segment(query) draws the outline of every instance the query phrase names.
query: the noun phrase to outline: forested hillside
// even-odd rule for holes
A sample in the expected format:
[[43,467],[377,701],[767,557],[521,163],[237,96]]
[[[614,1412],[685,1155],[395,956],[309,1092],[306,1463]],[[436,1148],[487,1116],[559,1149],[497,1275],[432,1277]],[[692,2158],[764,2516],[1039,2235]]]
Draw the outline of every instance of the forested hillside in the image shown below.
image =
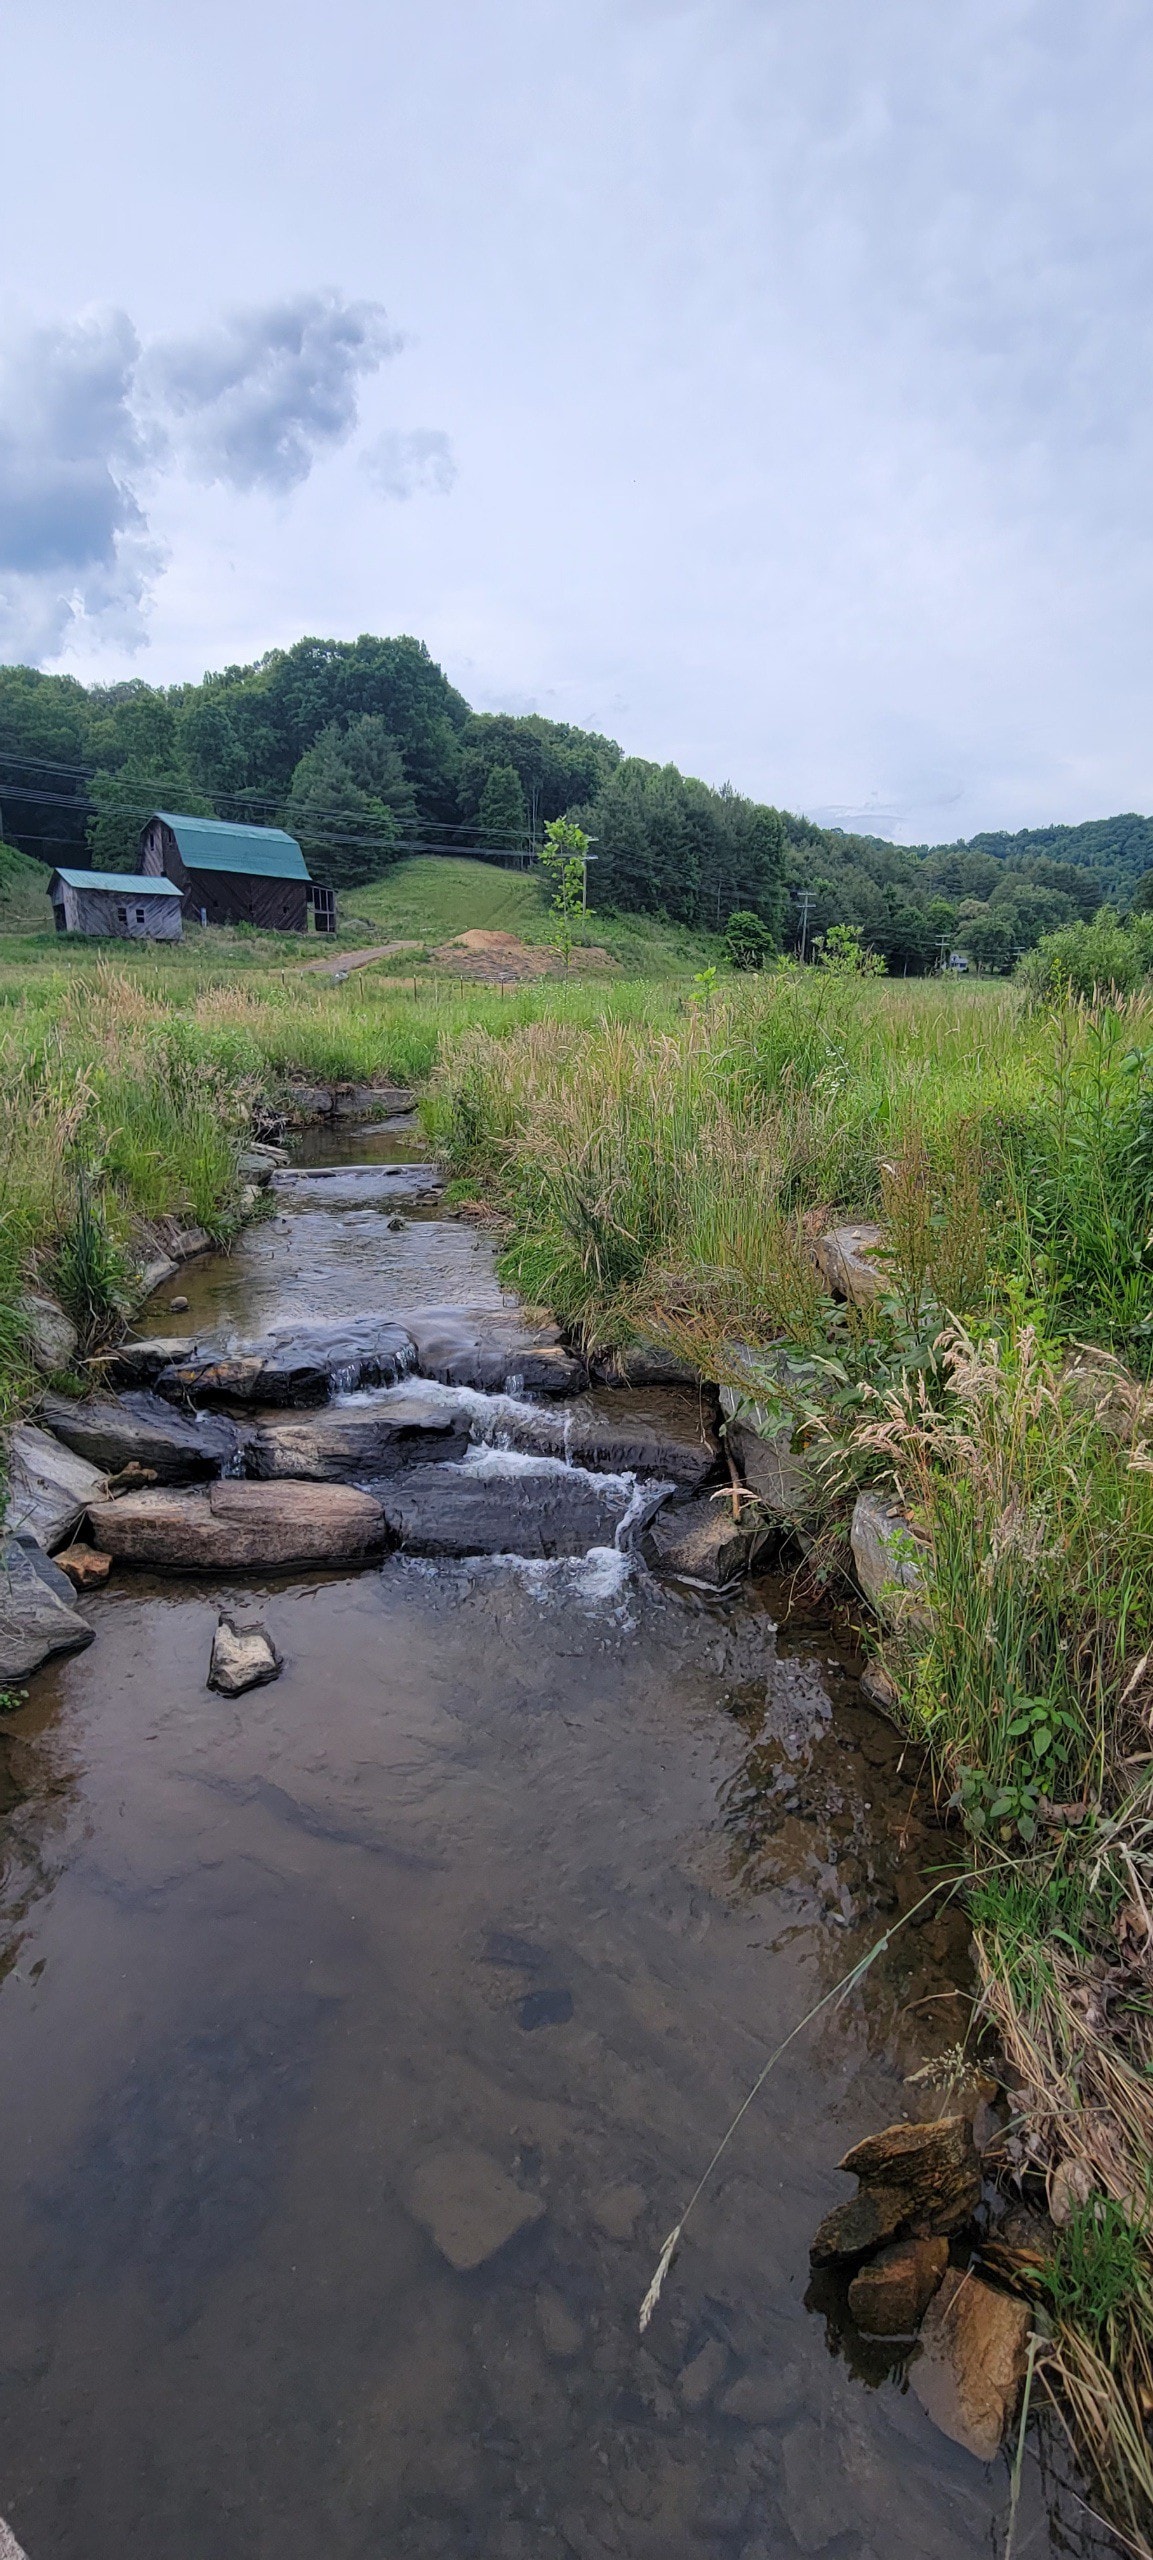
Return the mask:
[[754,909],[786,948],[807,945],[833,922],[856,923],[894,971],[920,971],[959,942],[983,968],[1006,969],[1042,935],[1114,898],[1124,905],[1153,863],[1153,821],[1135,815],[938,847],[905,848],[832,830],[623,752],[615,740],[538,717],[475,713],[417,639],[364,636],[352,643],[310,639],[192,683],[158,690],[136,680],[93,688],[23,666],[0,669],[0,815],[6,840],[38,860],[131,869],[142,822],[158,806],[285,825],[301,840],[316,878],[348,890],[380,877],[399,856],[420,851],[536,848],[548,819],[572,813],[595,839],[591,897],[602,910],[667,916],[683,926],[720,930],[734,909]]

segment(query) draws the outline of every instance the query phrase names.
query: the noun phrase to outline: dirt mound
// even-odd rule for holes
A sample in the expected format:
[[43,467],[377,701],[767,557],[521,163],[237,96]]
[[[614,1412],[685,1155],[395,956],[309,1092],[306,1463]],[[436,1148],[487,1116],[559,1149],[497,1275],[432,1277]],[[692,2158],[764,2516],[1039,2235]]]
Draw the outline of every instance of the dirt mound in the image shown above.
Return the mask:
[[[495,984],[502,980],[525,981],[564,974],[563,962],[556,951],[546,946],[530,946],[508,932],[476,928],[465,931],[437,948],[431,955],[435,963],[479,982]],[[571,951],[571,970],[607,970],[614,965],[609,952],[598,946],[578,946]]]

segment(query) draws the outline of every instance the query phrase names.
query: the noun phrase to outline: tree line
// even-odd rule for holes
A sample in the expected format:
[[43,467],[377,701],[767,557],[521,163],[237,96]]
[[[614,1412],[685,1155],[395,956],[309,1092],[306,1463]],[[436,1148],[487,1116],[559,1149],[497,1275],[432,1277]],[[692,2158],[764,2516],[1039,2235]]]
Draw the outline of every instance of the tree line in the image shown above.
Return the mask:
[[346,892],[371,881],[411,850],[540,852],[549,822],[568,817],[592,838],[591,900],[604,911],[657,914],[696,929],[723,930],[733,912],[758,916],[774,946],[809,949],[835,925],[855,926],[892,971],[923,972],[960,943],[979,967],[1006,970],[1045,933],[1091,917],[1107,893],[1127,903],[1136,879],[1153,864],[1153,822],[1136,816],[943,847],[905,848],[829,828],[624,752],[614,739],[537,716],[475,713],[418,639],[363,636],[352,642],[310,639],[189,683],[160,689],[136,680],[95,687],[23,666],[0,668],[0,815],[6,840],[50,865],[71,862],[112,870],[134,868],[143,820],[157,807],[286,827],[302,844],[314,877]]

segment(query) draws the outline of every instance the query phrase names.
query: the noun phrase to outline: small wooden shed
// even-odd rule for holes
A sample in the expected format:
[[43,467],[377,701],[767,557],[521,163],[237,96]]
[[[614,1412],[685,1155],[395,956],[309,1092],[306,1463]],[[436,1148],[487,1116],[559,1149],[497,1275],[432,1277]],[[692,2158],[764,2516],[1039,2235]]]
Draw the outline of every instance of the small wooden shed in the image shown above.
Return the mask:
[[54,870],[48,885],[57,931],[95,936],[176,941],[182,938],[181,904],[179,892],[169,880],[67,868]]
[[141,835],[141,870],[147,877],[164,878],[179,890],[184,913],[210,924],[248,923],[266,930],[306,932],[312,886],[300,845],[283,830],[157,811],[149,820]]

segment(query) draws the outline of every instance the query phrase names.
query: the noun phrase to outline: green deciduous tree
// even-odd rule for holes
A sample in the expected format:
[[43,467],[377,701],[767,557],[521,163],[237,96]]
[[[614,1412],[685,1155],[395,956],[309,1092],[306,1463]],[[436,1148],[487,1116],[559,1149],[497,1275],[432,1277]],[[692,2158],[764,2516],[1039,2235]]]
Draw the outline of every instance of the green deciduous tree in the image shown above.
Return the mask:
[[754,971],[762,969],[775,950],[774,938],[760,917],[752,910],[736,910],[729,917],[724,936],[724,953],[731,966],[740,971]]
[[540,858],[553,889],[551,904],[554,921],[554,945],[561,955],[567,971],[583,912],[585,889],[585,868],[589,839],[580,826],[559,818],[548,823]]

